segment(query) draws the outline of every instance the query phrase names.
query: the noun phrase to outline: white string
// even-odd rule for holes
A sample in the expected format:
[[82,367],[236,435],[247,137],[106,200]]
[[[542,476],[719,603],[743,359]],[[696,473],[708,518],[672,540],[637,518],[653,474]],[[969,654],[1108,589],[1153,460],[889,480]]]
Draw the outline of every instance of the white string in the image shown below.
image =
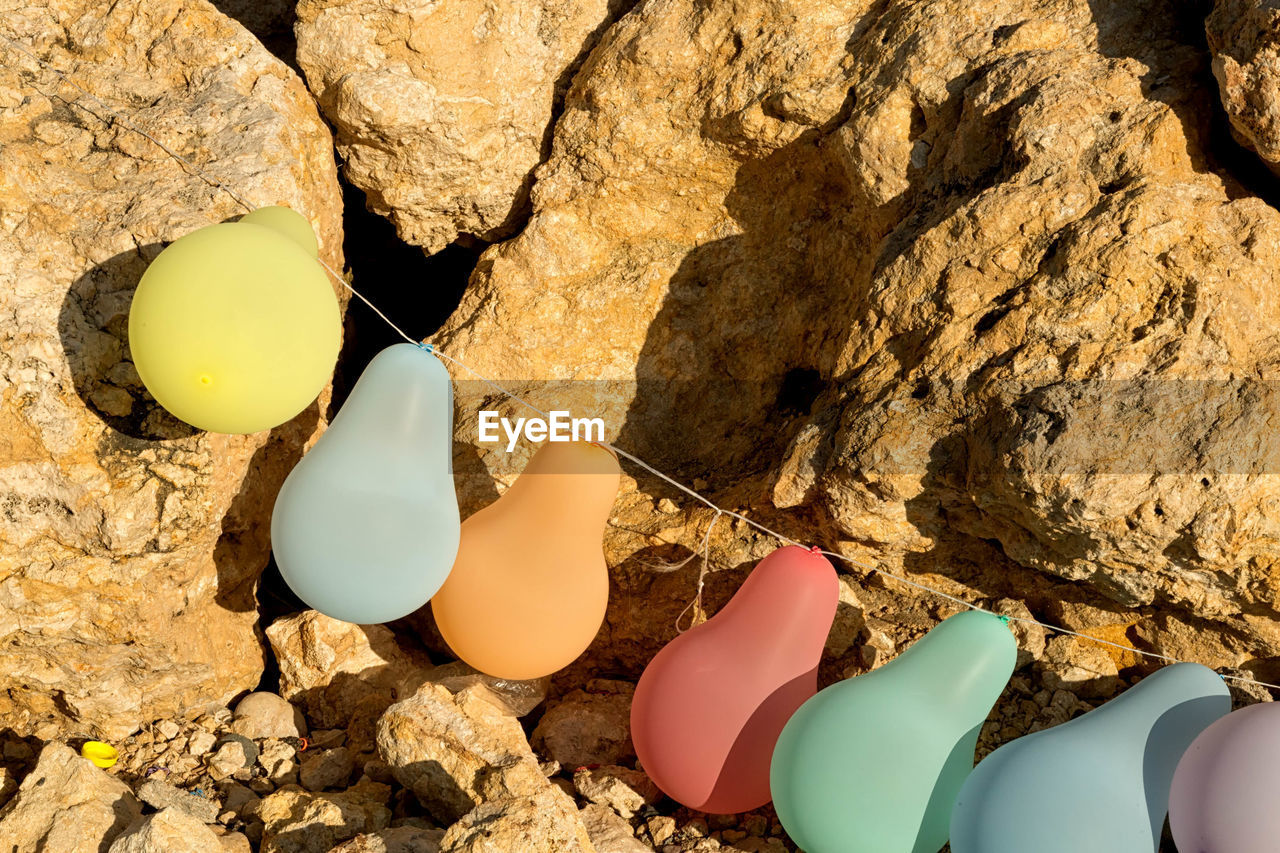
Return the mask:
[[[900,575],[829,550],[811,549],[823,555],[865,570],[878,573],[966,608],[992,614],[1003,620],[1036,625],[1050,631],[1079,638],[1171,664],[1186,661],[1095,637],[1031,618],[1002,614]],[[696,596],[677,618],[677,632],[684,613],[700,602],[708,566],[709,544],[713,527],[722,515],[734,518],[784,543],[803,546],[799,542],[739,513],[724,508],[630,453],[609,443],[598,443],[716,512],[707,528],[700,551],[703,557],[703,566],[698,579]],[[147,132],[137,127],[56,68],[1,32],[0,39],[25,55],[92,100],[119,125],[151,141],[167,154],[210,185],[225,192],[249,212],[255,209],[243,197]],[[319,263],[344,287],[357,297],[404,339],[461,368],[504,396],[547,418],[549,414],[470,367],[433,346],[413,339],[324,261]],[[1280,686],[1242,676],[1218,673],[1225,680],[1280,690]],[[79,103],[58,98],[106,122],[105,118]],[[698,556],[696,552],[681,565]]]
[[694,552],[690,557],[674,568],[680,568],[691,560],[700,555],[702,559],[701,565],[697,579],[695,596],[677,616],[674,624],[677,634],[682,634],[686,629],[681,629],[680,624],[685,614],[693,610],[690,619],[690,629],[698,623],[699,614],[704,612],[702,608],[702,603],[705,580],[709,570],[709,554],[711,535],[716,523],[725,513],[718,509],[708,523],[701,547],[698,552]]

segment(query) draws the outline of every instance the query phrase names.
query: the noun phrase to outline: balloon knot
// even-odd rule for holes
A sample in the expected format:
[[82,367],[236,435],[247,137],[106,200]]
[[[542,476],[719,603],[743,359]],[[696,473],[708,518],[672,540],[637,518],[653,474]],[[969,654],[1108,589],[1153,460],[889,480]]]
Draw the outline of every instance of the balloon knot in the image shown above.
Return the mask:
[[433,353],[434,349],[433,345],[428,343],[419,343],[419,347],[425,351],[429,353]]
[[997,614],[998,619],[1004,624],[1007,625],[1010,623],[1010,617],[1005,615]]
[[812,553],[817,554],[822,552],[820,546],[815,545],[810,547],[808,550]]

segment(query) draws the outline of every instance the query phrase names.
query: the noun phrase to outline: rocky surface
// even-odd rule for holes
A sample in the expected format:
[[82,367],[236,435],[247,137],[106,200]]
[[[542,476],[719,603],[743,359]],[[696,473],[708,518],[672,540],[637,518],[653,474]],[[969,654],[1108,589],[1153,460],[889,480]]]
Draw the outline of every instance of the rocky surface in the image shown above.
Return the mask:
[[578,63],[594,43],[600,30],[627,4],[625,0],[539,0],[518,4],[473,0],[443,4],[428,0],[302,0],[297,7],[298,61],[326,116],[334,125],[347,179],[366,192],[370,208],[392,218],[402,239],[435,252],[463,234],[490,241],[509,235],[523,222],[533,170],[546,154],[555,107]]
[[319,406],[268,434],[231,436],[196,433],[167,415],[144,391],[127,352],[127,311],[138,278],[167,240],[244,212],[232,198],[186,170],[147,139],[102,120],[103,105],[119,111],[254,204],[287,204],[305,213],[316,226],[326,261],[341,269],[340,198],[329,135],[301,81],[243,30],[200,0],[136,0],[107,4],[66,0],[37,4],[0,1],[3,30],[89,91],[84,95],[0,41],[0,305],[0,465],[0,715],[6,728],[47,738],[70,730],[119,739],[148,721],[220,705],[257,682],[263,670],[262,646],[255,634],[254,585],[268,558],[266,517],[279,484],[319,425]]
[[[1210,143],[1214,93],[1193,7],[1163,2],[990,0],[828,4],[803,0],[727,3],[656,0],[636,8],[607,31],[575,79],[533,191],[533,216],[520,235],[485,252],[461,306],[437,339],[445,351],[545,408],[569,393],[545,379],[607,380],[606,420],[621,446],[801,538],[841,549],[867,566],[922,575],[949,591],[992,602],[1015,596],[1044,619],[1064,597],[1134,616],[1128,641],[1161,652],[1175,638],[1157,628],[1139,640],[1133,625],[1161,611],[1194,628],[1191,657],[1267,675],[1280,648],[1276,617],[1277,505],[1267,424],[1280,318],[1269,294],[1280,259],[1280,215],[1219,162]],[[645,478],[620,499],[606,542],[617,585],[604,631],[588,658],[562,676],[566,686],[601,671],[635,670],[669,637],[697,569],[657,574],[647,566],[698,542],[710,518]],[[721,519],[710,540],[714,568],[706,605],[714,610],[772,543]],[[506,476],[504,455],[478,445],[458,455]],[[492,393],[464,387],[462,412]],[[458,433],[476,436],[476,422],[463,415]],[[915,597],[879,576],[870,585]],[[876,663],[873,659],[839,661],[844,670]]]
[[230,845],[224,846],[219,836],[203,821],[179,809],[168,808],[143,818],[116,839],[107,853],[215,853],[220,850],[231,849]]
[[62,744],[50,744],[43,749],[35,766],[25,778],[13,798],[0,813],[0,839],[14,850],[48,853],[82,853],[108,846],[141,815],[141,807],[128,785],[99,771],[93,764]]
[[1209,46],[1213,55],[1212,68],[1218,83],[1222,103],[1229,117],[1233,134],[1239,142],[1255,151],[1273,170],[1280,169],[1280,9],[1266,0],[1217,0],[1206,22]]

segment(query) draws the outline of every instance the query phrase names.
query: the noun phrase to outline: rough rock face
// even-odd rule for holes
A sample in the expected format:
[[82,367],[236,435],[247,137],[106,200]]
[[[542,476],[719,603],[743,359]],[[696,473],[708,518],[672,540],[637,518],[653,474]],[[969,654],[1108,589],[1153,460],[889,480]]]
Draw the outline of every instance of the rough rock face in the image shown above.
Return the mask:
[[216,853],[222,846],[218,835],[201,820],[177,809],[168,808],[140,820],[112,843],[108,853]]
[[366,192],[370,208],[392,219],[403,239],[435,252],[465,233],[491,241],[510,234],[524,218],[532,171],[545,155],[554,108],[579,60],[628,0],[539,0],[517,3],[466,0],[444,4],[429,0],[303,0],[297,6],[298,61],[325,114],[335,125],[348,179]]
[[[533,191],[533,216],[520,235],[485,252],[461,306],[438,339],[444,351],[547,408],[561,389],[520,377],[609,381],[603,414],[620,445],[802,539],[841,548],[870,565],[933,576],[931,582],[988,602],[1014,595],[1042,616],[1054,601],[1074,595],[1145,620],[1154,604],[1197,628],[1189,652],[1202,662],[1268,674],[1266,659],[1279,654],[1280,500],[1266,427],[1275,400],[1266,387],[1280,361],[1275,271],[1280,268],[1280,216],[1217,163],[1207,141],[1212,92],[1193,8],[1159,0],[945,0],[872,2],[652,0],[611,25],[575,79]],[[689,598],[695,567],[659,575],[639,563],[699,541],[709,519],[705,509],[684,511],[648,479],[620,499],[606,544],[618,586],[598,645],[567,681],[599,668],[642,665]],[[722,519],[711,539],[714,568],[735,568],[708,583],[708,606],[721,602],[773,543]],[[459,453],[495,471],[511,463],[490,444]],[[1172,636],[1158,628],[1128,640],[1159,651]],[[460,411],[473,411],[488,389],[463,389]],[[459,436],[476,437],[475,419],[462,418]]]
[[503,713],[479,693],[485,688],[468,688],[455,696],[438,684],[426,684],[409,698],[390,707],[378,722],[378,751],[400,783],[414,792],[425,806],[442,821],[453,821],[485,801],[532,795],[549,786],[517,720]]
[[1217,0],[1206,22],[1207,35],[1213,56],[1212,68],[1218,82],[1222,103],[1229,116],[1233,133],[1237,140],[1253,150],[1274,170],[1280,168],[1280,9],[1267,0]]
[[596,853],[587,831],[572,800],[557,787],[549,785],[532,796],[494,799],[480,805],[446,830],[441,842],[440,853],[507,853],[518,850],[524,853]]
[[141,806],[126,784],[102,771],[64,745],[50,744],[42,750],[37,765],[24,780],[15,796],[0,813],[0,838],[6,849],[47,853],[82,853],[104,849],[140,816]]
[[316,611],[305,612],[278,620],[265,630],[279,666],[281,695],[291,702],[301,705],[314,725],[321,728],[345,727],[361,709],[375,718],[393,702],[411,694],[422,681],[432,664],[425,654],[401,644],[390,629],[381,625],[355,625],[330,618]]
[[261,801],[255,812],[265,825],[261,849],[265,853],[308,853],[330,850],[335,846],[362,833],[375,832],[386,828],[390,820],[390,812],[384,803],[391,790],[387,786],[366,782],[345,792],[317,794],[306,792],[295,786],[283,787]]
[[254,584],[268,557],[266,518],[277,487],[319,424],[322,402],[270,434],[231,436],[198,433],[171,418],[144,392],[127,351],[127,316],[131,293],[146,266],[168,240],[244,212],[230,197],[189,172],[148,140],[91,115],[109,104],[254,204],[284,203],[307,214],[317,230],[325,260],[341,269],[340,197],[328,134],[299,78],[203,0],[126,0],[111,4],[63,0],[38,5],[0,0],[6,31],[93,94],[85,97],[3,42],[0,46],[0,310],[8,318],[0,327],[0,715],[12,729],[49,738],[67,727],[117,739],[146,721],[222,702],[258,682],[263,656],[254,632]]

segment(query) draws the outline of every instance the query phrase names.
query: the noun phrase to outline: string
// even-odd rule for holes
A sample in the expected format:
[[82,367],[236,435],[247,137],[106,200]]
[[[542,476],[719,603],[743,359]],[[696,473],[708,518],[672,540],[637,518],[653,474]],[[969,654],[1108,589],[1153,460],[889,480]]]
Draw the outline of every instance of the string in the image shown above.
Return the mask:
[[[1012,621],[1039,626],[1049,631],[1078,638],[1170,664],[1183,663],[1183,660],[1103,639],[1031,618],[1001,614],[901,575],[873,566],[840,553],[814,548],[813,552],[871,572],[876,572],[965,608],[991,614],[1007,622]],[[610,443],[598,443],[714,511],[700,550],[704,560],[698,580],[696,597],[677,618],[677,631],[683,614],[700,602],[708,566],[710,536],[715,523],[722,515],[734,518],[783,543],[797,545],[801,543],[746,516],[719,506],[708,498],[659,470],[638,457]],[[182,164],[192,173],[210,185],[225,192],[248,212],[256,209],[236,192],[149,133],[137,127],[118,112],[110,108],[64,73],[1,32],[0,40],[25,55],[94,102],[119,125],[151,141],[167,155]],[[324,261],[319,263],[340,284],[358,298],[405,340],[466,371],[502,395],[547,418],[548,413],[432,345],[413,339]],[[1225,680],[1280,690],[1280,685],[1231,674],[1217,673]],[[77,102],[58,98],[64,102],[83,110],[102,121],[106,119]],[[33,84],[37,91],[51,97]]]

